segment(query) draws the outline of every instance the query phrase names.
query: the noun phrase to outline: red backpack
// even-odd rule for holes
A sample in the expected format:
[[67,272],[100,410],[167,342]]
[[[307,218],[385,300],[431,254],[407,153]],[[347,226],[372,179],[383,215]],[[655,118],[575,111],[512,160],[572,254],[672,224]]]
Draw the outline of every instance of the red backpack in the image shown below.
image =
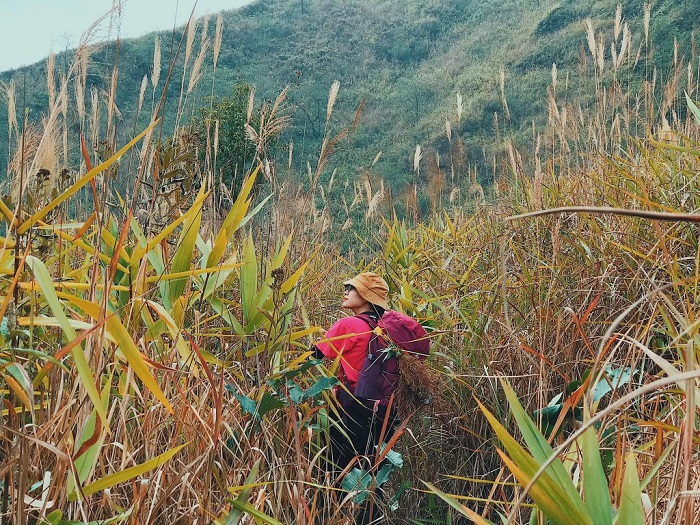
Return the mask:
[[393,310],[387,310],[378,321],[366,314],[361,314],[357,316],[366,322],[374,332],[369,342],[368,353],[362,365],[353,395],[359,399],[386,405],[395,391],[399,381],[398,363],[395,350],[390,349],[390,344],[404,352],[423,360],[428,356],[430,347],[430,340],[426,331],[416,320],[409,316]]

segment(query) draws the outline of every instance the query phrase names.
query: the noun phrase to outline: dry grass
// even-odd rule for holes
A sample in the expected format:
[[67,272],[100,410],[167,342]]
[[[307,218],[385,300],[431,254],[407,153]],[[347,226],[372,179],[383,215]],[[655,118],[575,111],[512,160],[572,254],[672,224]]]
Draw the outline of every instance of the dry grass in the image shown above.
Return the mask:
[[[274,193],[267,217],[259,215],[238,232],[219,210],[220,199],[199,193],[197,182],[219,180],[210,163],[167,161],[192,146],[182,129],[167,146],[150,134],[133,161],[110,166],[94,189],[82,189],[41,223],[21,234],[9,215],[41,207],[74,182],[58,180],[70,152],[81,149],[66,133],[70,108],[67,86],[74,80],[80,115],[91,126],[88,141],[108,159],[119,147],[115,133],[117,66],[107,93],[90,92],[90,115],[84,118],[86,51],[56,87],[50,64],[48,116],[40,129],[18,123],[12,86],[7,96],[14,156],[9,170],[17,190],[6,215],[7,237],[0,246],[2,305],[8,327],[2,329],[3,432],[0,441],[3,520],[23,525],[60,509],[65,519],[100,520],[118,516],[131,523],[219,523],[246,504],[281,523],[352,523],[355,507],[322,473],[324,398],[291,401],[290,382],[275,390],[274,380],[295,369],[316,332],[338,317],[339,282],[359,269],[380,267],[390,283],[394,306],[420,318],[431,330],[435,357],[411,364],[401,396],[418,407],[429,393],[434,403],[414,416],[398,444],[406,463],[400,477],[417,489],[419,479],[436,483],[447,492],[466,494],[468,505],[488,515],[511,511],[520,494],[495,454],[495,437],[474,402],[475,396],[505,422],[510,416],[495,377],[506,375],[528,410],[542,408],[571,382],[607,364],[643,370],[642,383],[667,374],[649,360],[658,354],[682,372],[696,370],[698,241],[693,225],[610,214],[569,213],[507,221],[508,216],[562,206],[606,206],[636,210],[698,213],[698,125],[677,98],[684,88],[697,97],[681,61],[666,86],[650,80],[637,92],[617,78],[617,70],[631,61],[625,27],[616,19],[616,34],[623,36],[609,71],[592,26],[587,33],[596,77],[594,102],[588,107],[557,99],[557,72],[552,72],[548,126],[537,134],[532,157],[510,142],[495,164],[494,196],[487,197],[460,152],[461,140],[446,122],[450,154],[434,155],[418,146],[414,154],[415,182],[406,193],[408,216],[418,216],[418,197],[429,195],[435,214],[419,223],[389,219],[395,199],[371,163],[361,180],[325,180],[327,159],[357,123],[334,134],[332,112],[341,84],[331,85],[323,145],[315,171],[309,165],[307,185],[277,173],[271,141],[288,123],[284,93],[263,108],[257,129],[253,127],[254,92],[247,117],[265,189]],[[647,523],[691,523],[696,511],[695,397],[669,387],[648,392],[605,417],[602,428],[619,428],[611,448],[618,459],[627,450],[639,451],[640,472],[646,474],[660,461],[647,491],[652,506]],[[187,30],[177,122],[193,111],[186,96],[196,88],[210,48],[205,21],[194,63],[196,22]],[[415,489],[392,517],[395,523],[419,518],[445,524],[447,511],[426,493]],[[35,275],[24,268],[29,254],[46,263],[66,319],[80,335],[77,341],[68,340]],[[101,417],[76,365],[76,349],[84,353],[105,405]],[[161,55],[156,42],[151,80],[155,114]],[[172,458],[120,480],[108,476],[131,472],[182,446]],[[308,389],[325,371],[316,366],[293,380]],[[619,498],[622,470],[616,466],[609,474],[613,501]],[[36,177],[45,166],[54,174],[40,200]],[[125,340],[116,338],[112,319],[119,319],[135,350],[129,355]],[[135,354],[142,356],[163,398],[138,370]],[[333,216],[331,196],[341,189],[344,216]],[[119,195],[120,178],[138,181],[132,195]],[[170,185],[163,182],[168,171],[183,170],[186,180]],[[662,94],[662,113],[655,113],[650,93]],[[221,24],[217,20],[213,65],[221,43]],[[260,418],[254,414],[273,398],[279,402]],[[506,111],[507,85],[501,72],[500,94]],[[83,153],[83,165],[98,165],[100,158]],[[457,94],[456,120],[462,119],[462,96]],[[626,392],[614,391],[604,403],[612,404]],[[418,176],[427,172],[432,185],[424,188]],[[70,491],[75,475],[84,493]],[[344,250],[328,239],[340,239],[352,247]],[[103,488],[91,493],[95,481],[108,479]],[[148,80],[144,78],[139,99],[140,110]],[[57,227],[80,220],[66,232]],[[138,249],[150,241],[148,254]],[[527,509],[515,513],[526,521]]]

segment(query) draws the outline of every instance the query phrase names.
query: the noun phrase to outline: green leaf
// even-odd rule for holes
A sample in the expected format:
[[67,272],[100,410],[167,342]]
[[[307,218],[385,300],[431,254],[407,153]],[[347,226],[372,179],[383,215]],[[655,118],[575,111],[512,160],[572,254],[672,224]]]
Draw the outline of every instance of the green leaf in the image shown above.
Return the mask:
[[[249,515],[255,519],[256,523],[260,523],[261,522],[270,525],[283,525],[283,524],[263,512],[258,510],[251,504],[247,502],[243,502],[236,500],[230,502],[232,507]],[[226,524],[228,525],[228,519]]]
[[[163,405],[169,412],[173,412],[172,406],[168,400],[150,371],[148,365],[134,342],[132,336],[124,326],[119,318],[113,314],[109,314],[105,322],[107,327],[107,331],[113,339],[118,345],[125,358],[137,376],[142,380],[144,384]],[[60,296],[70,301],[96,320],[100,318],[101,314],[101,307],[96,304],[62,292],[59,292]]]
[[258,306],[255,302],[257,290],[258,263],[253,240],[250,231],[244,242],[243,251],[243,266],[240,273],[240,284],[241,306],[243,316],[244,324],[248,325],[257,312],[254,308]]
[[621,499],[618,514],[617,525],[645,525],[644,512],[641,497],[641,490],[638,475],[635,456],[633,452],[629,452],[627,456],[621,494]]
[[[205,195],[205,186],[202,185],[198,197],[190,210],[191,213],[183,225],[178,246],[172,261],[171,270],[172,273],[184,272],[193,269],[193,256],[197,238],[199,231],[201,222],[203,198],[199,198]],[[170,305],[173,305],[177,299],[181,296],[187,284],[188,278],[180,278],[170,282]]]
[[317,382],[304,392],[304,399],[318,399],[321,394],[325,391],[330,390],[340,382],[336,377],[321,377]]
[[700,124],[700,110],[694,102],[690,97],[686,91],[685,93],[685,97],[689,108],[695,117],[698,124]]
[[[111,487],[139,476],[145,473],[157,468],[162,465],[178,453],[186,444],[176,447],[146,462],[106,476],[82,488],[82,494],[86,496]],[[69,496],[69,501],[75,501],[77,496]]]
[[[556,458],[550,466],[538,478],[531,489],[530,494],[538,506],[554,525],[568,525],[573,522],[582,525],[593,525],[591,518],[572,482],[568,477],[564,478],[573,489],[573,494],[563,487],[559,479],[554,477],[554,465],[565,471],[560,459]],[[492,427],[510,455],[512,460],[501,454],[504,461],[522,485],[526,486],[530,483],[542,464],[549,456],[541,460],[534,458],[509,434],[507,430],[489,410],[476,400],[478,404]],[[524,417],[530,421],[525,424],[525,430],[535,442],[540,441],[531,434],[536,428],[525,413]],[[542,455],[548,444],[537,443],[538,454]],[[516,403],[516,410],[520,405]]]
[[353,500],[357,504],[361,503],[367,499],[369,495],[369,490],[368,490],[372,483],[372,476],[369,471],[357,468],[353,468],[343,479],[341,486],[343,489],[349,492],[357,492]]
[[[69,343],[78,337],[67,317],[55,291],[51,277],[43,262],[32,256],[28,256],[25,261],[31,269],[47,303],[58,321]],[[82,349],[82,345],[78,344],[71,351],[71,355],[75,363],[81,382],[105,426],[108,426],[107,413],[104,408],[89,364]]]
[[430,490],[444,501],[451,507],[458,512],[473,521],[477,525],[495,525],[494,523],[484,518],[475,512],[461,504],[456,498],[443,492],[438,488],[427,482],[423,481],[423,482]]
[[596,525],[612,525],[612,509],[608,485],[601,460],[597,435],[593,427],[589,426],[585,431],[582,437],[583,447],[583,481],[585,504],[593,520]]
[[[530,452],[539,465],[543,464],[555,453],[546,439],[539,431],[536,425],[522,407],[514,392],[506,380],[502,380],[502,385],[510,406],[511,410]],[[567,496],[567,501],[581,513],[586,514],[584,505],[569,475],[561,461],[558,458],[546,469]]]
[[[243,515],[246,509],[239,506],[242,504],[247,503],[252,489],[256,480],[257,480],[261,459],[258,459],[253,466],[248,476],[247,476],[245,485],[236,499],[231,502],[234,507],[229,513],[225,525],[237,525],[239,520]],[[228,490],[236,490],[236,488],[231,488]],[[238,505],[233,505],[235,501]]]

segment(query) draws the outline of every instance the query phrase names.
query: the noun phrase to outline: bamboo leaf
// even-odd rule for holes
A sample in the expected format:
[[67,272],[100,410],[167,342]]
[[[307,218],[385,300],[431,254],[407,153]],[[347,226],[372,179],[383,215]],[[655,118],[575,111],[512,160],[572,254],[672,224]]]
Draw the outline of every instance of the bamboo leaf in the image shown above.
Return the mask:
[[626,459],[625,470],[621,494],[620,506],[618,512],[617,525],[644,525],[645,521],[643,507],[641,499],[641,490],[638,475],[635,456],[633,452],[629,452]]
[[[168,400],[150,371],[148,366],[133,340],[132,336],[124,326],[119,318],[115,315],[111,314],[106,319],[106,329],[117,344],[134,372],[141,380],[144,384],[163,405],[169,412],[173,413],[172,406]],[[70,301],[94,319],[99,320],[101,313],[101,309],[99,305],[58,291],[58,295]]]
[[583,481],[585,504],[593,520],[596,525],[612,525],[612,509],[607,480],[602,465],[597,435],[593,427],[589,426],[582,436],[583,446]]
[[[170,224],[165,227],[154,237],[146,242],[145,237],[141,231],[141,244],[133,252],[131,257],[132,261],[132,266],[139,264],[142,257],[146,254],[150,252],[164,240],[168,238],[176,228],[192,217],[195,213],[199,213],[202,204],[210,192],[207,192],[203,194],[199,194],[193,203],[192,207]],[[136,232],[138,226],[135,220],[131,220],[132,230]]]
[[288,278],[281,286],[280,291],[284,294],[288,293],[296,286],[303,274],[310,261],[307,261]]
[[243,251],[243,264],[240,274],[240,286],[241,302],[244,324],[248,325],[255,316],[256,312],[254,307],[258,306],[255,302],[255,298],[257,294],[258,263],[253,240],[250,231],[244,242]]
[[[146,462],[106,476],[82,488],[82,495],[86,496],[111,487],[139,476],[145,473],[157,468],[165,463],[179,452],[187,444],[183,444],[172,449]],[[73,495],[73,497],[69,496],[69,500],[74,501],[77,499],[77,495]]]
[[[205,188],[202,184],[197,200],[198,204],[193,206],[191,210],[192,213],[184,223],[177,249],[173,258],[171,268],[171,272],[176,274],[191,269],[194,250],[199,232],[201,222],[203,198],[199,199],[205,194]],[[172,305],[182,294],[187,283],[187,278],[179,278],[170,284],[170,304]]]
[[[553,476],[553,469],[550,467],[545,470],[535,483],[531,495],[537,504],[554,523],[561,523],[565,525],[572,523],[593,525],[593,523],[578,493],[574,490],[573,496],[561,485],[560,481]],[[523,486],[529,484],[542,463],[531,455],[509,434],[507,430],[489,410],[477,400],[477,403],[486,417],[489,423],[508,452],[513,460],[509,459],[509,469],[512,465],[517,471],[512,472]],[[567,521],[559,522],[554,520],[564,516]],[[535,494],[543,496],[539,500],[535,498]],[[569,483],[573,486],[571,480],[567,478]],[[559,459],[554,460],[561,464]]]
[[236,231],[241,227],[241,222],[246,215],[251,202],[249,197],[260,170],[260,164],[248,177],[245,181],[235,201],[223,222],[221,229],[225,230],[231,234]]
[[242,502],[234,500],[230,502],[232,507],[249,515],[255,519],[256,523],[261,522],[270,525],[284,525],[278,521],[266,514],[261,511],[257,510],[253,505],[247,502]]
[[[77,335],[64,311],[54,287],[50,274],[42,261],[32,256],[28,256],[25,261],[31,269],[47,303],[58,321],[65,335],[68,342],[76,339]],[[102,404],[101,398],[99,393],[88,362],[83,351],[82,345],[78,345],[71,350],[71,354],[83,386],[99,415],[104,425],[108,428],[107,413]]]
[[474,522],[477,525],[494,525],[493,522],[489,521],[470,509],[461,504],[453,497],[443,492],[433,485],[425,481],[422,481],[430,490],[444,501],[451,507]]
[[[246,503],[249,499],[252,488],[257,478],[260,465],[262,459],[258,459],[255,463],[246,479],[246,483],[235,501],[241,503]],[[224,525],[237,525],[239,520],[243,515],[244,510],[236,507],[230,511],[230,512]],[[236,490],[236,488],[232,488],[231,490]]]
[[67,189],[45,206],[38,210],[28,219],[20,225],[17,231],[19,235],[23,234],[34,224],[45,217],[51,211],[69,198],[77,193],[82,187],[88,183],[101,172],[107,169],[116,162],[130,149],[159,123],[160,119],[155,119],[148,127],[111,157],[101,164],[88,171],[88,173],[76,181],[71,187]]
[[193,357],[192,351],[182,335],[180,326],[165,308],[159,304],[152,301],[147,301],[147,304],[154,309],[169,330],[171,339],[174,341],[182,362],[191,367],[196,367],[196,361]]
[[[530,452],[536,461],[540,464],[545,463],[550,457],[554,455],[554,451],[535,423],[524,410],[512,388],[505,379],[501,382],[512,413],[527,445]],[[581,504],[581,509],[583,509],[583,504],[577,491],[567,471],[561,461],[557,459],[550,466],[547,470],[558,483],[562,489],[567,494],[569,501]]]
[[686,91],[685,94],[686,101],[698,124],[700,124],[700,110],[694,102],[690,97]]
[[[532,486],[529,494],[535,502],[537,506],[546,516],[553,525],[570,525],[574,523],[582,525],[595,525],[582,503],[581,508],[569,501],[567,496],[557,482],[545,471]],[[531,457],[527,460],[512,460],[499,450],[502,460],[520,483],[523,487],[528,485],[539,468],[539,464]]]

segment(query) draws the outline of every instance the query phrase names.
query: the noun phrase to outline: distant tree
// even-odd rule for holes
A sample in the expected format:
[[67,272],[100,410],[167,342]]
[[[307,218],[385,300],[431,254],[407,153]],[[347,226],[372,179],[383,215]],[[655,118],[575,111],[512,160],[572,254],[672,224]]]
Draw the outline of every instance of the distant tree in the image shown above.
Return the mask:
[[[249,97],[251,86],[244,82],[239,82],[233,87],[231,95],[222,97],[210,105],[200,109],[200,114],[192,124],[200,137],[201,145],[205,146],[209,136],[209,142],[212,146],[209,160],[212,165],[216,159],[217,180],[218,173],[222,173],[222,183],[229,185],[250,169],[255,160],[255,143],[247,137],[246,130]],[[252,111],[250,124],[256,129],[260,114],[256,111]],[[217,124],[218,124],[218,146],[214,157],[214,143]]]

